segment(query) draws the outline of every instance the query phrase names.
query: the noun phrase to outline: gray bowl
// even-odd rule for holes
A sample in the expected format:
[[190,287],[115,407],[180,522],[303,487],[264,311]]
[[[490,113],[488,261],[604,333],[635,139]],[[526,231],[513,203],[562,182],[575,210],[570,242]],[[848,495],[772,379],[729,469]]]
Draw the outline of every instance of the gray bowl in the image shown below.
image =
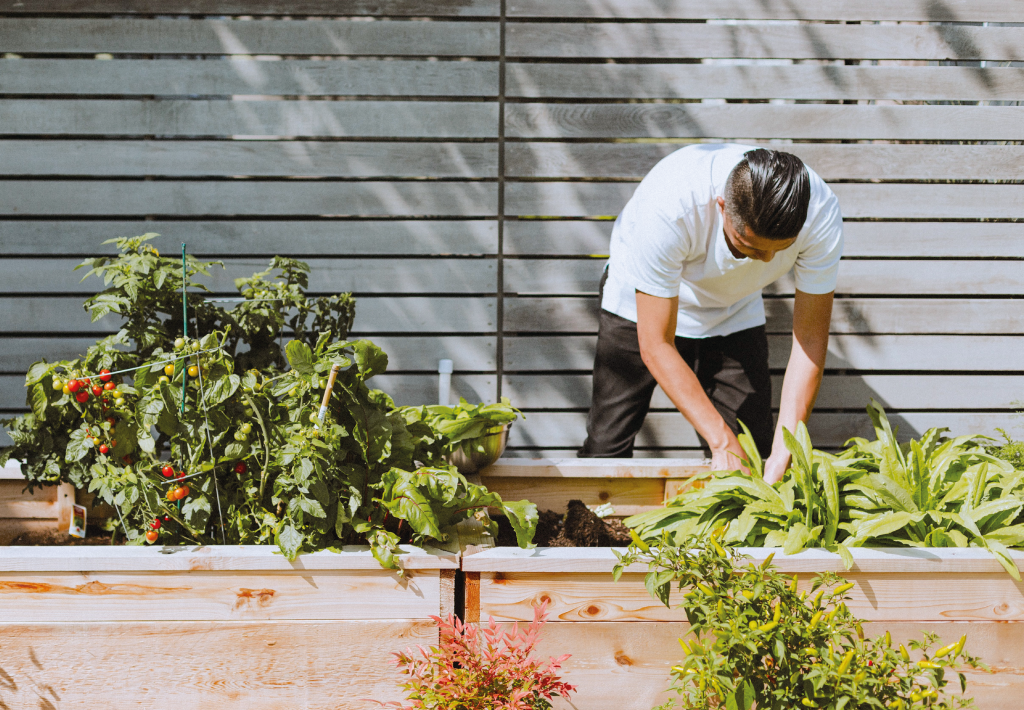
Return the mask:
[[495,462],[500,457],[506,446],[511,422],[504,425],[490,429],[481,436],[464,440],[445,458],[463,475],[474,475]]

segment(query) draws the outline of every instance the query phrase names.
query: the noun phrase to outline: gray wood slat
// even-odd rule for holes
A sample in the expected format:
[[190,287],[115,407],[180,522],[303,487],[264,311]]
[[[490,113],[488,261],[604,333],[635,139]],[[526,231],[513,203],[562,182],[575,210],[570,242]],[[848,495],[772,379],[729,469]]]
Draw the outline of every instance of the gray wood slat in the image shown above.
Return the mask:
[[[1020,393],[1024,388],[1024,377],[993,375],[849,375],[825,374],[815,405],[817,409],[845,409],[861,411],[872,397],[887,408],[902,409],[1013,409],[1019,406]],[[588,409],[591,403],[592,375],[511,375],[503,378],[503,393],[522,409]],[[661,388],[657,387],[651,400],[651,408],[655,410],[675,410],[674,405]],[[772,379],[773,407],[779,407],[783,375],[775,375]]]
[[24,135],[112,136],[277,137],[312,138],[326,137],[451,138],[488,138],[497,135],[497,104],[488,102],[384,101],[168,100],[78,100],[0,99],[1,132],[9,136]]
[[499,12],[499,0],[346,0],[343,4],[333,0],[280,0],[255,2],[251,0],[89,0],[85,2],[78,0],[10,0],[0,6],[4,13],[57,14],[61,13],[80,14],[134,14],[253,15],[376,16],[497,16]]
[[[1020,434],[1013,413],[981,413],[965,414],[952,410],[943,412],[907,413],[889,412],[889,419],[894,428],[899,427],[898,439],[902,441],[919,437],[930,427],[943,427],[950,429],[953,435],[977,434],[998,437],[997,429],[1004,428],[1013,433]],[[586,413],[527,413],[525,420],[512,427],[509,439],[510,446],[559,447],[579,447],[586,436]],[[841,448],[850,437],[861,436],[871,440],[875,439],[869,416],[865,413],[814,413],[807,423],[812,441],[817,448]],[[678,448],[699,446],[699,442],[693,429],[680,413],[654,412],[648,415],[637,439],[637,445],[652,447],[669,447]]]
[[[402,374],[392,375],[386,374],[375,377],[371,380],[372,387],[388,392],[399,406],[414,406],[438,403],[438,374]],[[476,403],[497,401],[495,375],[464,375],[456,374],[451,377],[450,404],[458,403],[460,396],[469,402]]]
[[72,180],[36,181],[0,180],[0,216],[135,215],[216,216],[236,215],[461,216],[487,216],[495,214],[497,207],[497,189],[494,183],[392,182],[269,182],[237,181],[218,182],[124,181],[76,181]]
[[[847,221],[844,225],[844,255],[860,257],[894,256],[903,257],[926,256],[937,257],[991,257],[1014,258],[1024,257],[1024,223],[995,223],[855,222]],[[613,221],[510,220],[505,223],[504,250],[506,255],[607,255]]]
[[315,20],[267,21],[220,19],[134,19],[0,18],[0,45],[9,53],[85,54],[102,53],[196,55],[303,55],[326,56],[364,55],[477,56],[498,54],[498,24],[493,22],[374,22],[320,19]]
[[[496,304],[494,298],[476,297],[413,297],[362,296],[358,298],[354,331],[365,334],[398,333],[494,333]],[[0,296],[0,333],[15,333],[39,335],[67,332],[69,338],[89,334],[106,334],[116,332],[123,320],[112,314],[92,323],[82,306],[83,297],[28,297]],[[483,367],[461,369],[488,369]]]
[[1024,96],[1024,70],[1016,68],[920,67],[870,67],[823,65],[758,66],[617,64],[555,64],[519,63],[507,67],[508,96],[538,98],[667,98],[846,100],[1003,100],[1020,101]]
[[[874,184],[834,183],[829,186],[838,198],[844,218],[913,219],[1016,219],[1024,217],[1024,185]],[[531,183],[509,183],[506,188],[505,212],[512,215],[569,216],[592,217],[617,215],[636,189],[636,183]]]
[[[1024,146],[1017,145],[879,144],[810,144],[806,143],[774,144],[751,142],[751,147],[762,146],[795,154],[826,180],[1024,180]],[[658,161],[682,147],[677,143],[511,143],[506,146],[506,176],[525,178],[594,178],[627,180],[643,178]]]
[[428,178],[497,178],[497,145],[489,143],[368,142],[354,141],[131,141],[22,139],[4,141],[0,153],[0,176],[93,176],[220,177],[253,176],[259,177]]
[[1024,140],[1024,108],[987,106],[922,106],[711,104],[647,104],[510,104],[507,108],[507,136],[516,138],[692,138],[859,140]]
[[510,18],[534,17],[563,18],[696,20],[705,19],[736,19],[882,21],[927,21],[1018,22],[1021,15],[1015,5],[1004,0],[945,0],[941,3],[925,0],[835,0],[825,3],[815,0],[719,0],[711,4],[703,0],[617,0],[610,2],[603,0],[510,0],[506,9]]
[[[889,370],[923,372],[931,370],[971,372],[1024,370],[1024,338],[1010,335],[865,335],[841,334],[831,336],[826,364],[827,369],[850,370]],[[531,337],[505,337],[505,372],[557,370],[592,371],[595,336],[535,336]],[[791,347],[791,335],[769,335],[771,368],[785,368]]]
[[1024,28],[905,24],[901,25],[784,24],[604,23],[517,22],[508,25],[507,53],[508,57],[682,59],[687,58],[897,59],[918,60],[976,60],[1019,61],[1024,59]]
[[[840,298],[834,304],[830,332],[840,334],[981,334],[994,335],[1020,332],[1020,301],[1016,299],[938,298],[888,298]],[[596,297],[522,297],[505,299],[504,331],[511,333],[596,333],[598,328],[599,305]],[[793,300],[789,298],[771,298],[764,301],[768,328],[769,333],[789,333],[792,327]]]
[[[1019,261],[891,260],[847,260],[840,265],[836,294],[936,295],[951,294],[992,296],[1003,295],[1024,295],[1024,271]],[[507,292],[525,294],[596,294],[605,260],[509,259],[505,263],[505,288]],[[792,295],[795,288],[792,276],[788,274],[764,289],[765,294]]]
[[451,220],[234,221],[100,221],[0,220],[0,244],[7,255],[115,254],[116,245],[101,245],[102,241],[118,236],[135,236],[155,231],[175,243],[186,241],[192,254],[199,256],[210,254],[287,255],[304,258],[310,255],[335,255],[340,256],[373,255],[492,254],[497,252],[497,226],[494,220]]
[[365,95],[401,96],[492,96],[497,94],[498,72],[497,62],[351,60],[343,61],[314,61],[300,60],[264,61],[233,59],[220,61],[170,60],[130,60],[108,61],[73,59],[23,59],[4,62],[0,82],[0,94],[95,95],[269,95],[340,96]]
[[[308,291],[318,293],[344,291],[363,293],[471,293],[494,292],[496,288],[496,261],[492,259],[396,258],[357,258],[335,259],[314,258],[306,260],[311,268]],[[4,292],[8,295],[42,293],[91,294],[104,289],[103,281],[95,277],[82,280],[86,270],[73,271],[80,259],[47,258],[43,259],[6,258],[0,266],[0,278],[4,283]],[[217,293],[235,292],[234,279],[250,276],[267,268],[268,260],[248,257],[224,258],[225,268],[212,267],[210,277],[200,275],[195,280]],[[152,242],[165,253],[174,253],[175,242],[169,239]]]

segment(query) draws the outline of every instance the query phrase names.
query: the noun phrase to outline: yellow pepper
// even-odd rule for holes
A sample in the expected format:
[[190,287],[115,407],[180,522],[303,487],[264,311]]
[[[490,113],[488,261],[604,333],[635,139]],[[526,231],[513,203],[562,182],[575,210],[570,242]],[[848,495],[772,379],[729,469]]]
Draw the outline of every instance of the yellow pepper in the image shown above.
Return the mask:
[[724,619],[725,614],[724,609],[724,604],[722,599],[719,599],[717,606],[717,614],[720,619]]
[[724,548],[712,537],[710,541],[717,554],[723,557],[727,557],[727,554]]
[[790,592],[795,593],[797,592],[798,582],[798,575],[794,573],[792,582],[790,586]]
[[849,668],[854,656],[854,651],[850,649],[844,656],[838,668],[838,674],[842,675],[842,674],[846,673]]
[[899,644],[899,651],[901,656],[904,661],[909,661],[910,659],[909,653],[903,644]]
[[822,611],[817,611],[812,617],[809,623],[808,628],[809,630],[813,630],[816,627],[820,620],[822,615]]
[[933,658],[941,658],[947,655],[954,650],[958,644],[958,642],[955,642],[940,648],[934,653]]
[[922,660],[917,663],[919,668],[926,669],[937,669],[941,667],[940,664],[934,662],[929,660]]
[[815,703],[810,699],[805,697],[801,700],[801,704],[807,707],[812,708],[817,707],[816,703]]
[[894,710],[902,710],[903,702],[901,698],[896,698],[887,705]]
[[910,696],[911,701],[917,703],[915,702],[920,702],[923,696],[919,693],[916,692],[912,692]]
[[885,633],[885,644],[887,648],[891,647],[892,642],[891,637],[891,633],[887,630]]
[[699,582],[695,584],[699,590],[705,594],[710,596],[714,594],[713,590],[707,586]]
[[772,620],[776,623],[780,621],[781,617],[781,602],[778,602],[775,607]]
[[859,639],[864,640],[865,636],[861,623],[858,621],[855,625],[856,634]]
[[644,542],[634,530],[630,530],[630,536],[633,542],[638,548],[644,552],[648,552],[650,548],[648,544]]
[[818,606],[823,596],[825,590],[821,589],[817,594],[812,601],[812,606]]
[[759,631],[766,632],[773,630],[778,626],[778,621],[772,621],[764,624],[758,627]]
[[958,656],[963,650],[966,640],[966,635],[962,635],[956,646],[954,650],[954,657]]
[[691,653],[690,649],[687,645],[686,641],[679,637],[678,641],[685,655]]
[[751,620],[748,625],[751,630],[758,628],[758,622],[755,620]]
[[851,582],[842,585],[838,587],[834,590],[833,595],[841,595],[853,588],[855,584]]
[[773,559],[776,553],[772,551],[768,556],[762,563],[759,567],[763,570],[769,566]]

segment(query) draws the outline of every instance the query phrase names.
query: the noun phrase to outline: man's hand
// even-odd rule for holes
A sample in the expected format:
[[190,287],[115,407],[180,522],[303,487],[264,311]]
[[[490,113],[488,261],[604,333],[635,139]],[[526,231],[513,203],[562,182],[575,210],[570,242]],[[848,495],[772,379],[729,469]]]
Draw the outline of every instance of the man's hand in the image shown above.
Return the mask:
[[747,458],[734,434],[732,435],[729,444],[726,448],[712,449],[711,470],[738,470],[745,474],[749,475],[750,473],[746,466],[741,462]]
[[788,469],[791,461],[791,454],[784,448],[780,454],[773,451],[772,455],[765,461],[764,468],[764,480],[767,484],[772,485],[781,480]]

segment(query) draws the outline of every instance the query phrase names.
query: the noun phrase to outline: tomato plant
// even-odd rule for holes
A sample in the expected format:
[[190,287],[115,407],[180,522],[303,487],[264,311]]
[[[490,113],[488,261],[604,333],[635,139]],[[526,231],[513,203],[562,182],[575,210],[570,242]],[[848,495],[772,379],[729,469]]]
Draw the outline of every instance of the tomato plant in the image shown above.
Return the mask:
[[[113,312],[126,317],[120,331],[97,342],[79,360],[34,363],[26,377],[30,413],[4,422],[15,445],[0,450],[0,465],[11,455],[21,460],[30,486],[66,481],[95,493],[119,512],[109,525],[125,533],[130,543],[141,545],[154,518],[173,523],[161,529],[164,543],[277,544],[290,559],[303,552],[367,542],[382,565],[396,568],[399,541],[445,540],[456,523],[491,506],[505,509],[523,546],[529,545],[536,522],[536,508],[525,501],[510,503],[459,475],[441,456],[446,440],[421,422],[408,422],[387,394],[368,385],[368,380],[386,370],[388,356],[368,340],[346,341],[355,308],[350,294],[307,299],[307,265],[276,256],[268,270],[236,282],[243,300],[230,312],[206,300],[193,277],[215,265],[187,259],[184,284],[180,260],[163,258],[147,243],[154,235],[117,240],[121,255],[86,260],[90,273],[102,277],[108,288],[85,302],[94,320]],[[91,378],[131,369],[104,398],[90,396]],[[328,373],[335,364],[341,367],[323,423],[316,419]],[[190,331],[203,337],[185,338],[181,316],[182,285],[186,286]],[[294,337],[283,353],[277,341],[287,325]]]

